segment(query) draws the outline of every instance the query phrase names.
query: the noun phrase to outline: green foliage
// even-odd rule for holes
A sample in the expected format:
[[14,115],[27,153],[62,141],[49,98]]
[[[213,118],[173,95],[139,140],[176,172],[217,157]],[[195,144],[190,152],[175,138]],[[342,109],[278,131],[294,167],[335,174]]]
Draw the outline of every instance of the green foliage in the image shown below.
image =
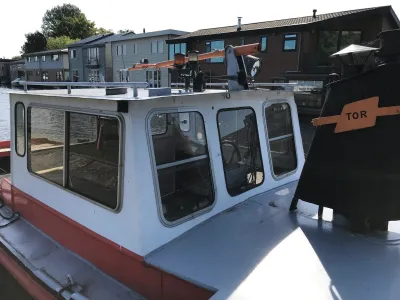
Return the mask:
[[41,32],[37,31],[33,33],[29,33],[25,35],[26,39],[26,41],[22,47],[21,50],[21,54],[26,54],[36,52],[43,51],[47,49],[47,42],[46,38]]
[[109,29],[107,29],[100,27],[101,28],[96,28],[95,33],[96,34],[104,34],[113,33],[113,31]]
[[43,18],[42,30],[44,35],[49,38],[50,37],[58,37],[65,36],[69,37],[73,39],[82,39],[90,36],[94,34],[96,30],[94,22],[88,20],[85,15],[77,6],[70,4],[64,4],[54,7],[49,10],[47,10]]
[[47,40],[47,46],[48,50],[63,49],[69,44],[71,44],[79,40],[80,39],[72,39],[69,37],[65,36],[61,36],[59,37],[49,37]]

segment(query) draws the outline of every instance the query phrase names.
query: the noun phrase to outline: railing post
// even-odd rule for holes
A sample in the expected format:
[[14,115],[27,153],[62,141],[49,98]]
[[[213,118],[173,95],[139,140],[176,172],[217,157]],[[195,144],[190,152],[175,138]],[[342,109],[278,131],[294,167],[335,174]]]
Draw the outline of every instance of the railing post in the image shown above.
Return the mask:
[[133,88],[133,96],[134,98],[138,97],[138,90],[136,85],[134,85]]
[[24,83],[24,91],[27,92],[27,85],[28,84]]
[[68,94],[71,94],[71,85],[69,85],[67,86],[68,92]]

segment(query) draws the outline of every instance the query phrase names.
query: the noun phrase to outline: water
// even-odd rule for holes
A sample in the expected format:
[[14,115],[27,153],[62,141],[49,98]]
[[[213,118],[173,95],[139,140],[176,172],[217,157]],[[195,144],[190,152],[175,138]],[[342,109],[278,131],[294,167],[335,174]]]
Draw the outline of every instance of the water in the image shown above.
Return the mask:
[[11,139],[10,138],[10,114],[9,97],[8,92],[9,94],[10,89],[0,88],[0,141],[7,140]]

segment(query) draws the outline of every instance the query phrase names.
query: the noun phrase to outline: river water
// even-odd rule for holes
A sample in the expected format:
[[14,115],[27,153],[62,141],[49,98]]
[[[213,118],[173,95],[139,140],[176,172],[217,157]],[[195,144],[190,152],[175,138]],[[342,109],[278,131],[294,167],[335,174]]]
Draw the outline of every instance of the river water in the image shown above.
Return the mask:
[[10,114],[9,97],[8,92],[9,94],[10,89],[0,88],[0,141],[7,140],[11,139],[10,138]]

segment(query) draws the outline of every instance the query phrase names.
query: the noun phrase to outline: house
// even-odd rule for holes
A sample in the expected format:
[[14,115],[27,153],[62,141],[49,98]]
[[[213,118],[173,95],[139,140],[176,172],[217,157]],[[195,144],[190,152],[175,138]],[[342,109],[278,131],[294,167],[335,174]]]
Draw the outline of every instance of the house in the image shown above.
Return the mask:
[[69,72],[68,51],[67,49],[59,49],[55,50],[50,50],[32,53],[27,54],[23,55],[25,61],[26,81],[47,81],[51,82],[64,81],[68,81],[70,78]]
[[154,70],[148,70],[134,71],[130,72],[128,77],[119,71],[129,67],[143,59],[147,59],[149,63],[153,63],[168,60],[168,46],[165,40],[167,40],[189,33],[187,32],[169,29],[165,30],[150,32],[144,32],[139,34],[131,33],[116,35],[111,39],[112,59],[112,63],[114,71],[114,81],[121,81],[148,82],[151,87],[169,86],[170,82],[169,73],[168,69]]
[[7,84],[7,86],[10,82],[10,64],[8,64],[14,60],[8,59],[0,59],[0,85],[5,84]]
[[[202,29],[167,41],[170,49],[180,48],[182,44],[187,44],[187,50],[197,50],[202,53],[224,48],[228,45],[238,45],[254,43],[261,43],[261,52],[257,56],[262,58],[263,67],[260,74],[256,77],[256,82],[271,82],[286,81],[299,83],[298,91],[296,99],[299,109],[305,112],[318,113],[323,106],[324,92],[323,87],[327,81],[327,75],[333,72],[339,72],[328,56],[351,44],[366,44],[371,45],[376,39],[376,35],[383,30],[396,29],[400,27],[399,20],[391,6],[383,6],[323,14],[318,14],[316,9],[309,16],[247,24],[242,24],[239,18],[237,25],[214,28]],[[208,75],[223,75],[225,71],[222,58],[214,58],[209,60],[201,62],[201,68]]]
[[18,78],[22,80],[25,80],[25,60],[23,59],[19,59],[21,60],[16,60],[9,62],[10,68],[10,81],[11,83]]
[[73,81],[87,82],[100,81],[112,81],[112,71],[111,44],[105,42],[115,34],[110,33],[108,34],[102,34],[89,37],[68,45],[69,58],[71,79]]

